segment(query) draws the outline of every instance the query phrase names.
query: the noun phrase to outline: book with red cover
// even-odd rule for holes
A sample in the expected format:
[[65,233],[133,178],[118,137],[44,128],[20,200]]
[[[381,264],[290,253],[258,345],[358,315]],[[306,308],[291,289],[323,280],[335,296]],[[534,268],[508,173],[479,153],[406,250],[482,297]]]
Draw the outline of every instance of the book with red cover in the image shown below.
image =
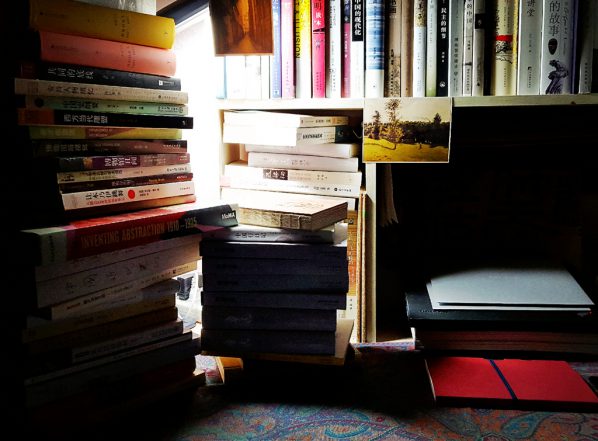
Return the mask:
[[426,360],[435,397],[437,404],[476,407],[526,408],[572,411],[598,411],[598,396],[579,374],[566,361],[549,360],[491,359],[468,357],[434,357]]

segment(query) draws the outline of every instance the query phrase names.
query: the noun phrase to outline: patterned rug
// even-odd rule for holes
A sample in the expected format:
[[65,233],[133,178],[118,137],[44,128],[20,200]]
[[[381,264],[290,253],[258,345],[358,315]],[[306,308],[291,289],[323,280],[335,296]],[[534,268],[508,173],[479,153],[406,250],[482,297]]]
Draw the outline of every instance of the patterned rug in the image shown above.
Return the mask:
[[[192,399],[193,403],[182,411],[178,420],[174,421],[161,439],[187,441],[222,440],[292,440],[296,441],[335,440],[363,441],[368,440],[403,440],[422,441],[457,440],[492,441],[523,440],[576,441],[598,440],[598,413],[538,412],[534,411],[435,407],[426,394],[421,392],[423,377],[415,379],[405,362],[405,349],[393,344],[380,344],[356,345],[357,360],[363,367],[351,379],[359,378],[362,387],[346,384],[342,387],[349,392],[341,397],[341,401],[347,401],[347,396],[357,396],[346,405],[333,402],[311,403],[301,399],[295,402],[283,402],[266,399],[256,400],[254,392],[264,384],[231,395],[220,385],[220,377],[214,359],[210,357],[198,357],[198,361],[207,372],[207,386],[197,390]],[[584,377],[598,373],[598,363],[580,363],[571,363]],[[272,388],[282,387],[275,380],[271,380]],[[292,377],[280,381],[295,382]],[[317,382],[317,378],[309,378],[310,383]]]

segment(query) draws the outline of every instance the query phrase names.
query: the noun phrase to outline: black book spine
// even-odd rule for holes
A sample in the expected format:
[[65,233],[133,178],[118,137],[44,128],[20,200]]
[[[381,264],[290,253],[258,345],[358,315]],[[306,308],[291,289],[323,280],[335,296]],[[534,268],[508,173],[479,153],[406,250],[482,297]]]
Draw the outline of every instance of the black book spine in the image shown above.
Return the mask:
[[437,9],[437,73],[436,96],[448,96],[449,57],[449,25],[450,17],[449,0],[440,0]]

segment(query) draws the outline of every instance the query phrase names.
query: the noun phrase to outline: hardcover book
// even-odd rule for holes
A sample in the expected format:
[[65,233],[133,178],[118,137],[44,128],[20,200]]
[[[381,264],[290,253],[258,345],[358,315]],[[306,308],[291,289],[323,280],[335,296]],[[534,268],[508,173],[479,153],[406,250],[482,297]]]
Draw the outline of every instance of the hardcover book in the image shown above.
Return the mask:
[[236,206],[228,204],[207,205],[198,203],[191,203],[159,208],[104,217],[75,221],[63,226],[22,230],[21,235],[23,255],[22,260],[38,265],[45,265],[93,255],[190,234],[194,234],[217,227],[238,225],[236,214]]
[[347,245],[346,241],[334,244],[326,243],[303,243],[281,242],[237,241],[206,240],[201,243],[201,256],[206,257],[237,258],[248,259],[259,258],[282,259],[315,259],[327,261],[334,261],[345,262],[347,257]]
[[224,275],[232,273],[238,274],[267,275],[274,274],[321,275],[347,272],[347,264],[346,260],[327,260],[315,258],[313,259],[299,259],[295,258],[287,259],[258,258],[250,259],[236,258],[232,257],[226,258],[210,257],[203,260],[202,265],[203,274],[208,275],[220,274]]
[[218,274],[208,273],[204,274],[204,289],[215,291],[295,291],[299,290],[309,292],[341,292],[346,293],[349,285],[348,276],[348,272],[345,268],[345,271],[325,274],[257,274],[240,274],[234,273]]
[[201,294],[201,304],[204,306],[232,306],[240,308],[251,307],[260,308],[288,308],[334,310],[345,309],[347,297],[344,292],[279,292],[257,291],[246,292],[236,291],[210,291],[204,289]]
[[[232,202],[238,204],[237,218],[240,223],[265,226],[309,230],[316,230],[343,220],[347,217],[347,202],[329,197],[288,193],[248,191],[245,198]],[[223,195],[224,198],[230,198],[230,196]]]

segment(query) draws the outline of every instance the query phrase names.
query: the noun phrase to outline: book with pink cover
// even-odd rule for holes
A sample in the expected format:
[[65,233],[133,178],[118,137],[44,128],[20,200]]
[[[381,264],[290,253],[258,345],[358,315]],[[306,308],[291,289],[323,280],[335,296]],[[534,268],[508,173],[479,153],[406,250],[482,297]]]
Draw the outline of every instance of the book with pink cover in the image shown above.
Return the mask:
[[443,357],[430,357],[426,361],[436,402],[440,405],[451,405],[476,407],[528,408],[573,411],[598,411],[598,397],[588,383],[565,361],[556,360],[490,359],[471,357],[461,357],[445,356]]

